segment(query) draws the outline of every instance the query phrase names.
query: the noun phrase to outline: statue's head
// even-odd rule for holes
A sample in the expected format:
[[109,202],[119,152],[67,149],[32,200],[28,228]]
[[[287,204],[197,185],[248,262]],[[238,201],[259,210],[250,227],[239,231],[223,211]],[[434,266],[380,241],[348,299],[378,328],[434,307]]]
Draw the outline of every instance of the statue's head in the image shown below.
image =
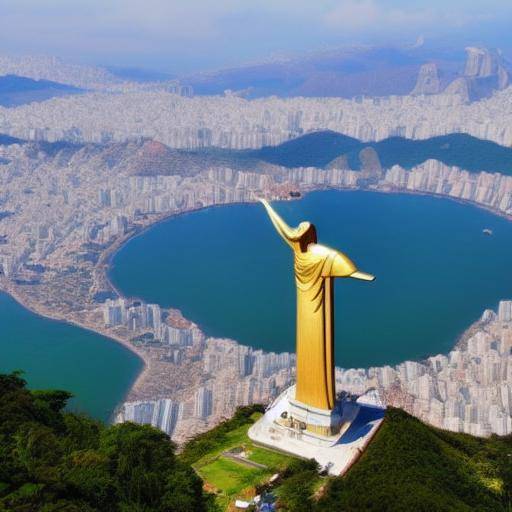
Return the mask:
[[309,222],[301,222],[296,229],[297,233],[297,238],[300,244],[301,251],[306,252],[310,244],[317,244],[317,235],[315,226]]

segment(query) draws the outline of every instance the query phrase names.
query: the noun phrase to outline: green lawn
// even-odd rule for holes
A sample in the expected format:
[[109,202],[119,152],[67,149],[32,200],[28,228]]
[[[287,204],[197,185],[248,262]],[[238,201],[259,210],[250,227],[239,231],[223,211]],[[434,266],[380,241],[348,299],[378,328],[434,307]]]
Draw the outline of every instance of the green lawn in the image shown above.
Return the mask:
[[242,425],[233,430],[225,433],[222,438],[215,442],[215,446],[211,448],[209,452],[194,463],[194,467],[199,468],[215,459],[223,452],[239,446],[253,446],[247,434],[249,427],[263,415],[260,413],[253,413],[251,416],[252,423],[248,424]]
[[249,467],[235,461],[225,458],[221,456],[215,460],[201,467],[198,471],[199,475],[205,480],[228,496],[232,496],[249,487],[253,487],[271,476],[271,472],[267,470]]
[[255,446],[251,444],[251,448],[247,448],[249,452],[248,459],[257,463],[266,465],[275,472],[285,469],[294,458],[279,452]]
[[[216,500],[221,509],[225,510],[232,501],[237,498],[244,498],[251,494],[251,489],[269,479],[272,474],[284,470],[294,458],[290,456],[254,445],[247,435],[248,430],[253,423],[262,416],[261,412],[254,412],[246,411],[245,416],[239,415],[238,421],[229,420],[206,434],[200,436],[186,447],[182,456],[193,463],[193,467],[202,479],[210,486],[216,489],[218,494]],[[266,465],[268,469],[258,468],[224,457],[222,453],[235,448],[242,448],[246,451],[248,460],[261,464]]]

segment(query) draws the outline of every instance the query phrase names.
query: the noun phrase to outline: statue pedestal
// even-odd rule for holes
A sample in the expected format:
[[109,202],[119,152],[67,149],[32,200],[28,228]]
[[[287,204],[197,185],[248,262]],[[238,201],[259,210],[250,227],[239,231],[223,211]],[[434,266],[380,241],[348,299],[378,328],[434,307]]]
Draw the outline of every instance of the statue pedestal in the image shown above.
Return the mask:
[[338,436],[342,429],[343,424],[347,422],[348,418],[343,418],[342,404],[338,402],[333,410],[324,410],[313,407],[296,400],[290,397],[291,393],[289,393],[288,398],[289,409],[286,414],[287,418],[281,418],[283,425],[288,420],[288,426],[294,425],[300,430],[305,430],[309,434],[313,434],[322,437],[329,438]]
[[348,400],[339,403],[332,412],[309,407],[294,400],[295,385],[283,392],[266,411],[265,415],[256,422],[248,431],[249,438],[257,444],[307,459],[313,458],[332,475],[343,474],[360,455],[381,424],[384,414],[384,409],[368,407]]

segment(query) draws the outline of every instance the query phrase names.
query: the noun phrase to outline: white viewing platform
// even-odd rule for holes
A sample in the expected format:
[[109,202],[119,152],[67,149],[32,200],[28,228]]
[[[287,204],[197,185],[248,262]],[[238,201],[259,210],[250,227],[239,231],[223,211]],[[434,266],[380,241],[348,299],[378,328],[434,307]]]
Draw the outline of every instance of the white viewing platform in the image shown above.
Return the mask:
[[320,436],[302,429],[292,428],[283,423],[283,412],[285,417],[296,408],[296,403],[293,398],[295,394],[295,385],[286,390],[273,402],[264,415],[248,431],[249,438],[258,444],[303,458],[309,459],[313,458],[332,475],[344,474],[359,457],[379,428],[384,418],[385,409],[349,400],[344,400],[338,404],[341,416],[341,430],[336,436]]

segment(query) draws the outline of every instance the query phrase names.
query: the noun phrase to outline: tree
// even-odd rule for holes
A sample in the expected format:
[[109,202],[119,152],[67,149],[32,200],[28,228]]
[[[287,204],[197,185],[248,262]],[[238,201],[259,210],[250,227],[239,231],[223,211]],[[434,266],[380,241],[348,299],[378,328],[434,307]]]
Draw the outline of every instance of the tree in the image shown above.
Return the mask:
[[189,465],[177,459],[174,445],[166,434],[150,426],[131,423],[107,426],[81,415],[64,412],[65,404],[72,395],[64,391],[29,391],[20,373],[0,376],[0,512],[104,512],[202,512],[208,510],[212,502],[202,489],[202,482]]

